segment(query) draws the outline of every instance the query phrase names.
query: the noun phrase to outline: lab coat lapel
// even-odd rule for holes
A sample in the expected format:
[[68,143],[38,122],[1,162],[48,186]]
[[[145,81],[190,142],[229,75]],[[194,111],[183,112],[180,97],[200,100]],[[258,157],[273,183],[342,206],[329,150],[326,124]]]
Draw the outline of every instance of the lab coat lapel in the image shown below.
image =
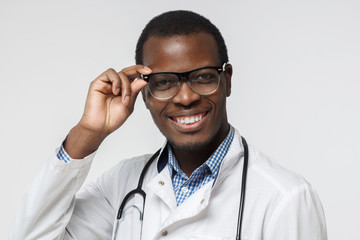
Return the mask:
[[[151,193],[149,191],[148,195],[147,201],[153,200],[155,198],[148,196],[151,194],[156,195],[160,201],[160,205],[165,205],[168,210],[166,214],[164,214],[164,209],[158,211],[162,216],[160,217],[161,221],[160,230],[168,227],[178,221],[189,218],[198,214],[208,205],[212,185],[214,184],[212,180],[192,195],[186,200],[177,208],[176,200],[173,189],[172,183],[169,172],[166,166],[162,171],[162,172],[155,176],[147,185],[147,187]],[[149,202],[149,204],[153,204]]]
[[236,129],[233,141],[228,151],[221,164],[218,175],[215,182],[214,187],[219,184],[233,171],[235,166],[240,160],[241,158],[241,162],[243,161],[244,151],[244,149],[241,140],[241,136],[238,132]]
[[172,211],[176,208],[176,200],[173,189],[172,183],[169,172],[167,167],[166,166],[163,170],[152,179],[150,181],[147,185],[147,187],[152,193],[156,195],[166,204],[168,208]]

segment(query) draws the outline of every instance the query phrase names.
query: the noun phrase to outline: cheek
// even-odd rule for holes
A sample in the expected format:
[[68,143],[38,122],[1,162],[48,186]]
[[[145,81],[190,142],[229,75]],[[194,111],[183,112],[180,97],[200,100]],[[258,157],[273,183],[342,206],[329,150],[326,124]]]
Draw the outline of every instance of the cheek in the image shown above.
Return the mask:
[[161,103],[160,103],[153,98],[148,89],[143,89],[142,92],[143,99],[146,107],[151,113],[151,114],[154,118],[157,114],[156,114],[159,110],[157,109],[161,108]]
[[225,84],[224,86],[221,86],[221,88],[218,94],[212,98],[210,100],[214,106],[215,110],[217,116],[216,119],[222,119],[226,114],[226,108],[227,92],[225,88]]
[[145,99],[145,104],[147,108],[150,112],[153,119],[156,124],[160,121],[161,121],[161,117],[163,112],[166,107],[166,103],[160,102],[155,99],[154,100],[150,94]]
[[218,93],[216,97],[216,99],[214,99],[214,103],[220,106],[217,106],[223,108],[221,107],[226,101],[226,99],[228,95],[228,91],[227,86],[225,82],[226,81],[221,81],[220,84]]

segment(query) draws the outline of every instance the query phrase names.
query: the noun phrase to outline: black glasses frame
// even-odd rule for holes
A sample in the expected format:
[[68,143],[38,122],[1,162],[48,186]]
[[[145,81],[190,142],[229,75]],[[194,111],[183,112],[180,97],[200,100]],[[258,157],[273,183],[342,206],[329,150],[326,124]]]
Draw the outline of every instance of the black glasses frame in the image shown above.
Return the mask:
[[216,69],[219,75],[224,71],[225,71],[225,67],[227,63],[225,63],[221,66],[207,66],[194,69],[189,71],[183,72],[159,72],[153,73],[146,75],[141,75],[141,78],[146,81],[149,82],[151,76],[157,75],[160,74],[173,74],[177,76],[180,82],[182,78],[184,78],[188,81],[189,81],[188,76],[193,72],[204,69]]

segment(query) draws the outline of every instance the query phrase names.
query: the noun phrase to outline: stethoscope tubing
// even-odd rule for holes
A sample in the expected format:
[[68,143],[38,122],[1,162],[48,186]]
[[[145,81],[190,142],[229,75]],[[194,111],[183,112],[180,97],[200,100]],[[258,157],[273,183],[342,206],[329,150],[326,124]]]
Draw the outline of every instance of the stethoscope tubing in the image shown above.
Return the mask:
[[138,194],[142,196],[145,204],[146,194],[142,189],[142,186],[145,175],[148,169],[152,163],[160,153],[161,149],[159,149],[156,153],[152,155],[152,156],[145,165],[140,175],[137,188],[131,191],[126,195],[121,204],[118,211],[117,218],[118,220],[121,219],[122,215],[122,213],[128,200],[130,199],[130,197],[136,194]]
[[237,227],[237,231],[236,240],[240,240],[241,239],[241,235],[243,216],[244,208],[245,204],[246,184],[247,177],[248,161],[248,157],[249,155],[248,150],[248,146],[246,141],[245,138],[241,137],[244,148],[244,157],[243,168],[242,177],[241,188],[240,201],[239,210]]
[[[130,198],[136,194],[138,194],[142,196],[144,204],[143,205],[143,213],[144,213],[146,194],[142,189],[143,180],[148,169],[160,153],[161,149],[159,149],[147,162],[141,172],[139,179],[137,188],[129,192],[124,198],[120,205],[117,216],[115,229],[114,234],[114,239],[116,239],[117,231],[120,219],[121,219],[123,211],[127,202]],[[246,142],[245,138],[241,137],[244,149],[244,158],[242,176],[241,187],[240,200],[238,217],[237,228],[236,240],[241,240],[241,234],[243,218],[243,215],[245,204],[246,182],[247,178],[248,160],[249,155],[247,142]],[[143,221],[143,215],[144,214],[140,214],[140,220]]]

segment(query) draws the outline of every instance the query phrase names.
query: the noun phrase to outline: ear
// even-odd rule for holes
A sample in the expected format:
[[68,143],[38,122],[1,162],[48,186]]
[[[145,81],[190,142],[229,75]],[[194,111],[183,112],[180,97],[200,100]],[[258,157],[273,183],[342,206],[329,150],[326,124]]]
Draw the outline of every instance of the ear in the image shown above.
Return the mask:
[[232,66],[231,64],[226,64],[224,73],[226,80],[226,96],[229,97],[231,93],[231,80],[233,71]]

